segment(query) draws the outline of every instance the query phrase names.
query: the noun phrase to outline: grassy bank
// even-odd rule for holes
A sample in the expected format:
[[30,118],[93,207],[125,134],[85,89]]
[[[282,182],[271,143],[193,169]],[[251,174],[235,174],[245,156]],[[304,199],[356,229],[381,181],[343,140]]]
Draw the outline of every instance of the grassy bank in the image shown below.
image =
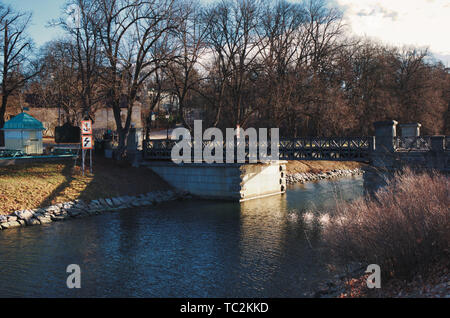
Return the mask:
[[94,158],[93,174],[82,176],[80,166],[74,166],[73,160],[61,162],[25,164],[4,167],[0,167],[0,214],[8,214],[16,210],[42,207],[61,202],[65,202],[77,199],[90,200],[98,198],[105,198],[126,195],[135,195],[152,191],[168,189],[169,187],[166,183],[149,169],[124,166],[119,166],[112,161],[100,158]]
[[314,161],[306,161],[288,161],[286,166],[287,172],[291,174],[296,173],[318,173],[331,171],[335,169],[338,170],[352,170],[357,168],[361,168],[366,164],[352,161],[324,161],[320,160]]
[[418,173],[408,170],[398,173],[390,180],[385,187],[379,190],[372,196],[367,196],[351,202],[338,202],[335,214],[324,230],[324,238],[327,246],[335,258],[343,263],[360,262],[364,264],[376,264],[380,265],[382,275],[386,281],[401,280],[413,281],[420,277],[425,277],[430,274],[430,270],[449,262],[450,252],[450,180],[447,176],[438,174]]

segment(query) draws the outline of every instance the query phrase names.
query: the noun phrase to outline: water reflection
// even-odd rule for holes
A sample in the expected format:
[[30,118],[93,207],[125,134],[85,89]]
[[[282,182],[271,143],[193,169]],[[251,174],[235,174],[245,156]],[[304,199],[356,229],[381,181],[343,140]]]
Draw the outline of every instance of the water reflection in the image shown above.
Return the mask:
[[[63,297],[83,296],[111,297],[301,297],[306,292],[314,288],[318,282],[329,276],[324,259],[317,251],[320,241],[320,220],[325,221],[324,211],[332,208],[336,197],[349,200],[364,193],[363,177],[335,180],[290,187],[285,195],[237,203],[210,201],[194,201],[163,204],[153,208],[117,212],[66,222],[0,232],[0,296]],[[82,288],[78,290],[67,289],[65,283],[67,276],[65,271],[68,264],[80,264],[82,271]]]

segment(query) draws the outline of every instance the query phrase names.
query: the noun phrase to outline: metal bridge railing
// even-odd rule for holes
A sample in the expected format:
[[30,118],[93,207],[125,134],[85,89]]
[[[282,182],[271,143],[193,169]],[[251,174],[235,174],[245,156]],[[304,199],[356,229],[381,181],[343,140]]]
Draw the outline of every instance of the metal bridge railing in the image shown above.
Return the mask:
[[431,136],[415,136],[411,137],[394,137],[394,149],[397,151],[430,151],[432,148],[431,140]]
[[[369,159],[370,152],[373,147],[373,137],[326,138],[318,137],[308,138],[283,139],[278,142],[280,160],[346,160],[365,161]],[[144,143],[144,158],[151,160],[171,160],[171,149],[177,141],[173,140],[146,140]],[[225,142],[202,141],[202,150],[209,146],[212,150],[216,146],[223,147],[224,158],[226,154],[226,146]],[[270,141],[263,144],[259,143],[257,146],[257,154],[260,154],[259,147],[265,147],[270,154]],[[247,140],[245,143],[245,156],[247,162],[250,148]],[[239,147],[239,143],[235,141],[235,152]],[[194,142],[190,141],[189,144],[194,150]],[[194,154],[192,149],[191,154]]]

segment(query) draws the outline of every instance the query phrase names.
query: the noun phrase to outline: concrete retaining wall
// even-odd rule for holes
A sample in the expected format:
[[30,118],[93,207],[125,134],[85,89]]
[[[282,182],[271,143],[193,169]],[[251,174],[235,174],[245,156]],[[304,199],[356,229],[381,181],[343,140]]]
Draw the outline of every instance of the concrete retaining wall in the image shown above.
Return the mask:
[[173,187],[180,190],[187,191],[193,195],[204,198],[219,199],[242,201],[278,194],[284,193],[286,189],[286,170],[284,161],[277,161],[265,164],[264,163],[254,164],[240,164],[236,163],[232,164],[176,164],[172,162],[160,162],[154,161],[143,164],[160,176]]

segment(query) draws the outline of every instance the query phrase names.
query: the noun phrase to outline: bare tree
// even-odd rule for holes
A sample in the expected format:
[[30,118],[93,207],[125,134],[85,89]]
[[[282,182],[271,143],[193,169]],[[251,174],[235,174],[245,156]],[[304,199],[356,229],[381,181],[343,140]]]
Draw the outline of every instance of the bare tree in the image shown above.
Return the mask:
[[[370,134],[372,121],[395,118],[401,121],[422,121],[425,132],[438,133],[449,127],[449,72],[443,65],[432,61],[426,52],[412,48],[403,50],[366,40],[346,37],[341,12],[324,0],[308,0],[295,3],[285,0],[218,0],[208,6],[194,0],[68,0],[67,5],[75,10],[75,22],[59,21],[70,36],[68,40],[53,42],[45,48],[42,62],[43,72],[27,89],[36,95],[41,105],[61,105],[74,121],[79,114],[92,114],[100,103],[112,107],[119,137],[118,158],[124,154],[134,103],[141,102],[147,105],[143,119],[146,123],[146,134],[148,138],[152,112],[169,94],[178,98],[178,117],[184,126],[190,128],[185,111],[198,107],[209,125],[225,127],[243,126],[278,127],[285,136]],[[4,121],[5,110],[28,80],[34,75],[30,55],[31,45],[24,32],[31,16],[0,6],[2,88],[1,125]]]
[[[31,62],[32,43],[26,34],[26,29],[31,21],[31,14],[27,13],[16,12],[9,7],[0,5],[0,47],[1,87],[2,99],[0,107],[0,127],[3,127],[5,120],[5,114],[9,96],[23,87],[25,83],[39,73],[35,63]],[[4,138],[0,138],[2,143]]]
[[81,119],[79,89],[80,83],[77,74],[77,68],[76,61],[72,59],[73,53],[73,43],[62,40],[56,40],[46,44],[42,49],[41,58],[40,62],[42,71],[31,81],[28,91],[32,99],[32,105],[38,107],[57,107],[62,110],[59,116],[64,122],[75,124]]
[[96,14],[96,9],[95,2],[91,0],[70,0],[66,3],[65,12],[66,14],[61,18],[58,24],[69,34],[72,44],[70,52],[72,60],[75,62],[75,70],[80,83],[77,86],[81,109],[83,118],[87,118],[94,119],[95,106],[99,103],[101,96],[98,83],[99,79],[99,75],[103,62],[103,55],[100,49],[100,40],[95,28],[92,17]]
[[306,16],[305,11],[301,5],[292,3],[282,0],[272,4],[270,3],[265,7],[261,22],[262,26],[259,35],[264,48],[260,50],[261,62],[264,71],[260,86],[264,87],[263,105],[260,109],[261,118],[268,121],[264,126],[273,125],[280,127],[293,116],[290,110],[295,104],[297,88],[295,84],[294,69],[296,61],[305,59],[306,55],[305,44],[308,38],[303,30],[302,26],[306,21]]
[[[209,23],[208,43],[212,50],[214,56],[213,67],[213,72],[217,79],[216,115],[214,125],[218,124],[224,105],[229,106],[231,110],[227,112],[229,122],[233,125],[244,126],[255,109],[254,105],[244,103],[245,87],[257,73],[255,69],[259,52],[263,49],[257,35],[263,2],[256,0],[243,1],[237,0],[224,0],[219,2],[209,10],[206,16]],[[227,92],[229,98],[225,98]]]
[[144,103],[148,105],[147,109],[143,112],[143,119],[145,123],[145,138],[147,141],[150,137],[150,133],[152,121],[152,115],[158,105],[160,105],[163,99],[164,95],[164,91],[167,90],[167,83],[169,82],[167,78],[167,73],[160,64],[159,62],[155,62],[158,67],[156,67],[152,76],[147,79],[141,89],[141,98]]
[[337,54],[346,47],[347,42],[343,41],[344,27],[342,20],[342,14],[338,8],[329,6],[324,0],[309,0],[304,2],[303,9],[305,13],[306,19],[301,28],[297,42],[300,47],[299,51],[300,53],[296,61],[295,72],[299,76],[296,81],[298,94],[297,107],[294,108],[294,112],[301,115],[303,120],[299,120],[298,116],[290,116],[295,122],[303,124],[303,133],[309,132],[315,135],[319,135],[323,125],[327,125],[326,121],[322,119],[328,112],[334,111],[333,94],[336,82],[333,76],[333,72]]
[[176,49],[172,61],[171,59],[165,69],[172,88],[178,99],[179,111],[179,116],[184,127],[191,129],[190,125],[186,120],[184,112],[188,95],[193,92],[204,76],[199,73],[200,63],[199,59],[205,55],[207,46],[205,42],[208,32],[207,24],[202,21],[202,10],[200,4],[196,1],[185,1],[181,6],[182,14],[179,20],[178,26],[174,36],[174,41]]
[[[158,62],[162,60],[159,49],[166,33],[176,28],[175,13],[176,8],[173,0],[144,1],[128,0],[96,0],[95,14],[91,18],[95,25],[107,61],[106,70],[103,75],[104,86],[112,106],[119,138],[118,158],[122,157],[125,151],[126,141],[131,124],[131,117],[133,106],[139,90],[147,79],[160,67]],[[121,111],[122,107],[126,111],[125,120],[122,122]]]

